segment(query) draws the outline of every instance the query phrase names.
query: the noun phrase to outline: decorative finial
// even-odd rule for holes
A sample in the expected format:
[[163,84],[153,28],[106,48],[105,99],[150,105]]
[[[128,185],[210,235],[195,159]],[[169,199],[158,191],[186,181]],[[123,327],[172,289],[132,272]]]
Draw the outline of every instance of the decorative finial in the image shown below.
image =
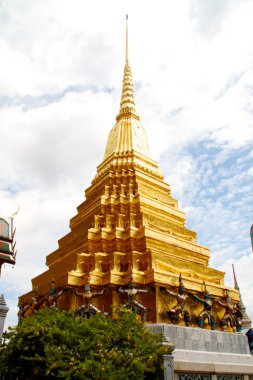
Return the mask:
[[9,309],[5,301],[3,294],[0,294],[0,341],[1,343],[1,339],[3,332],[4,328],[4,324],[6,316],[9,310]]
[[234,281],[234,288],[239,291],[239,287],[236,277],[234,266],[234,264],[232,264],[233,271]]
[[241,295],[239,286],[237,281],[235,272],[234,265],[232,264],[234,279],[234,288],[238,291],[239,295],[239,307],[241,312],[243,316],[242,321],[242,328],[245,329],[251,328],[251,321],[247,314],[245,305],[244,304],[242,300],[242,296]]
[[128,14],[126,14],[126,64],[128,64]]
[[133,84],[131,68],[129,64],[128,57],[128,15],[126,15],[126,60],[124,70],[123,83],[121,100],[120,107],[120,112],[116,119],[118,123],[122,117],[126,117],[128,118],[131,116],[135,118],[136,120],[140,120],[139,116],[136,112],[134,92],[134,88]]
[[14,212],[11,217],[13,219],[18,213],[20,209],[20,205],[19,204],[17,211]]

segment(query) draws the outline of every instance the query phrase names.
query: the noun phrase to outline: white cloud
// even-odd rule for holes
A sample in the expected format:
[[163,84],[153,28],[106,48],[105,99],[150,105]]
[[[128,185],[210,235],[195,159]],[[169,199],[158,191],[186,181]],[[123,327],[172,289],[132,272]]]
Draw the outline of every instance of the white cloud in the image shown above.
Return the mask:
[[220,31],[221,28],[224,21],[228,16],[228,14],[238,1],[224,0],[222,2],[218,0],[214,0],[211,2],[204,2],[200,0],[190,0],[190,7],[189,11],[195,22],[197,30],[204,34],[206,36],[211,37]]

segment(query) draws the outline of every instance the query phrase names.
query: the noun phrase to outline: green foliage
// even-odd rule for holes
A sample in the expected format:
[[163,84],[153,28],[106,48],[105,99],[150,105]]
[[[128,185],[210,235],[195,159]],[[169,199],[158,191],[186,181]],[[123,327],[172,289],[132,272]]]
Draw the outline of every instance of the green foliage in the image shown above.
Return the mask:
[[1,380],[46,379],[56,378],[63,379],[97,379],[102,380],[107,379],[114,380],[158,378],[157,374],[163,363],[163,349],[161,345],[162,339],[161,335],[154,335],[147,331],[144,324],[136,319],[135,315],[126,313],[116,319],[109,318],[99,314],[93,316],[89,319],[83,318],[75,318],[72,313],[60,311],[56,309],[45,308],[32,317],[23,320],[17,327],[11,328],[6,337],[8,342],[0,345],[0,356]]

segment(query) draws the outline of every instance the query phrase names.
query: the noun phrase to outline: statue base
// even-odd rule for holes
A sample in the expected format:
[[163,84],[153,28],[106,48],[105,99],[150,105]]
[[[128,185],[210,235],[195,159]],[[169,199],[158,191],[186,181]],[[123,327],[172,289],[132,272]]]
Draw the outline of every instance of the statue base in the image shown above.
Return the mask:
[[201,380],[203,375],[205,380],[213,380],[217,374],[219,380],[230,380],[235,379],[246,380],[253,378],[253,356],[250,354],[247,337],[241,333],[230,333],[197,328],[170,325],[168,324],[148,324],[147,326],[152,329],[155,333],[162,333],[168,341],[172,342],[175,347],[174,356],[174,379],[185,380],[195,379],[198,373],[198,380]]

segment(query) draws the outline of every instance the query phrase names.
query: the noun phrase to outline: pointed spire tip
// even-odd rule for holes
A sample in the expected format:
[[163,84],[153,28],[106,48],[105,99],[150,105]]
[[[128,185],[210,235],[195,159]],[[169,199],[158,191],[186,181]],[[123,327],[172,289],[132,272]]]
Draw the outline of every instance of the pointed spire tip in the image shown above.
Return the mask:
[[238,290],[239,290],[239,286],[237,281],[236,276],[234,265],[233,263],[232,266],[233,270],[234,284],[234,288]]
[[128,14],[126,14],[126,64],[128,64]]

